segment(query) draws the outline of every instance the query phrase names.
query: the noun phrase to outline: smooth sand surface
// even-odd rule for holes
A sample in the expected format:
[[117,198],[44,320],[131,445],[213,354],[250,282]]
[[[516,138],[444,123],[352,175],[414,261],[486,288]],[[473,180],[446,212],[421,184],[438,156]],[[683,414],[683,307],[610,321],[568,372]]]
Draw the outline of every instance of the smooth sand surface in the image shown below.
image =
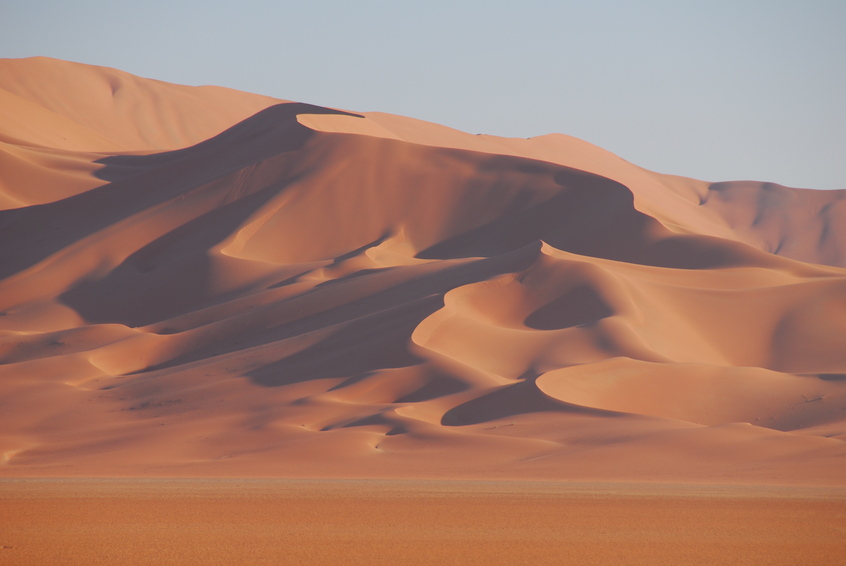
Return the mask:
[[474,479],[845,486],[846,467],[846,191],[813,191],[749,181],[706,182],[647,171],[583,141],[557,134],[524,140],[469,134],[408,118],[319,107],[217,88],[177,86],[101,67],[35,58],[0,61],[0,477],[262,477]]
[[21,565],[66,564],[365,564],[736,565],[836,565],[846,556],[846,493],[842,490],[653,484],[619,484],[506,482],[251,480],[0,480],[0,563]]

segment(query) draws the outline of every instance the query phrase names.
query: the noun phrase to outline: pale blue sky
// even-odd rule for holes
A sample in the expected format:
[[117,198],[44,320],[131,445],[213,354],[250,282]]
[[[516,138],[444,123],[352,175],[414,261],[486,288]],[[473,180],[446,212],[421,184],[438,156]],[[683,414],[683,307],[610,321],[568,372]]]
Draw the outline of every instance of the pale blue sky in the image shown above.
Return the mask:
[[646,168],[708,180],[756,179],[809,188],[846,188],[846,0],[693,0],[493,1],[431,0],[427,2],[314,0],[299,2],[261,0],[225,1],[5,0],[0,17],[0,57],[47,56],[118,68],[142,76],[184,84],[214,84],[295,100],[361,111],[377,110],[428,120],[473,133],[523,137],[559,132],[586,139]]

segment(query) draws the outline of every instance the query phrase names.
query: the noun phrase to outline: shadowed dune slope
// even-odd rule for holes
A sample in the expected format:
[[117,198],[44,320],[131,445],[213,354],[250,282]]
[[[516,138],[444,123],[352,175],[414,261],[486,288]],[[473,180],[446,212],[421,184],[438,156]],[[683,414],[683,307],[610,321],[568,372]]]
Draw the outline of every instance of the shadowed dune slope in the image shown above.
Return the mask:
[[40,58],[0,62],[0,189],[0,475],[459,477],[651,480],[842,484],[846,475],[846,212],[844,192],[801,190],[753,182],[708,183],[649,172],[577,139],[556,135],[523,140],[476,136],[407,118],[342,111],[215,88],[176,86],[101,68]]

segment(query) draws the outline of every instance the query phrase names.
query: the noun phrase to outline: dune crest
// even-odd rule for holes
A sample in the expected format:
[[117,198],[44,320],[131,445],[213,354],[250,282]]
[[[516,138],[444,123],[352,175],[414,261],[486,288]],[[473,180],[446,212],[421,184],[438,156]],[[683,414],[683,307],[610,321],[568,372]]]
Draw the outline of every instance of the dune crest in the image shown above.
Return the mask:
[[751,182],[710,183],[649,172],[578,139],[556,134],[525,140],[472,135],[408,118],[324,108],[216,88],[171,85],[108,69],[37,58],[0,61],[0,474],[15,476],[270,476],[603,479],[844,484],[846,457],[846,191],[812,191]]

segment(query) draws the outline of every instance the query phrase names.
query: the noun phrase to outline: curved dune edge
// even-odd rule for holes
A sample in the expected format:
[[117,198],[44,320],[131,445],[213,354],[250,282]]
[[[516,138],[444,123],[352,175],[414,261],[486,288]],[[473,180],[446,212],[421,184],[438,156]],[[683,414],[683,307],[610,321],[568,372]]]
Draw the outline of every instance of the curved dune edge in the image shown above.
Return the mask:
[[646,171],[590,144],[560,134],[524,140],[471,135],[409,118],[336,110],[209,87],[181,87],[101,68],[40,58],[0,62],[0,109],[0,202],[0,474],[10,476],[244,476],[524,478],[844,485],[846,462],[846,192],[810,191],[750,182],[709,183]]

